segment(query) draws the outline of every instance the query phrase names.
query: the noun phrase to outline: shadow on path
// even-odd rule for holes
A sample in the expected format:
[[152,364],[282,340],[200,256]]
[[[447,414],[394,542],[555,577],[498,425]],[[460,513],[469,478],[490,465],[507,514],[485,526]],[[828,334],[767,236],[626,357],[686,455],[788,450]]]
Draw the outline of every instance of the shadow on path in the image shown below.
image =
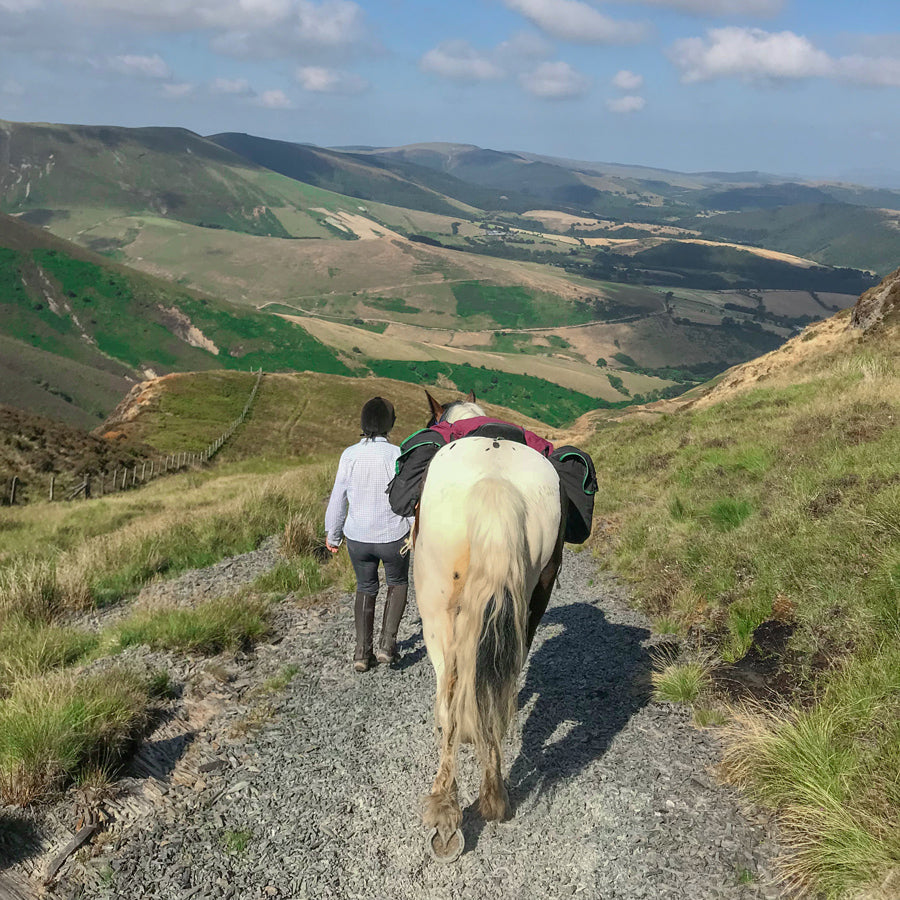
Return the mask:
[[615,735],[624,728],[632,716],[649,701],[650,654],[640,645],[651,633],[646,629],[610,623],[600,609],[584,602],[549,609],[539,628],[562,624],[563,632],[545,640],[531,656],[525,683],[519,697],[520,710],[534,700],[534,705],[522,728],[522,746],[509,774],[508,785],[514,810],[530,797],[543,795],[561,781],[574,777],[605,753]]
[[392,664],[392,668],[401,671],[415,665],[423,659],[426,655],[426,648],[424,644],[423,633],[421,629],[410,637],[397,643],[398,658],[396,662]]
[[[36,823],[26,815],[10,811],[2,811],[0,815],[0,872],[9,867],[33,856],[41,851],[40,835]],[[0,889],[0,897],[4,893]]]

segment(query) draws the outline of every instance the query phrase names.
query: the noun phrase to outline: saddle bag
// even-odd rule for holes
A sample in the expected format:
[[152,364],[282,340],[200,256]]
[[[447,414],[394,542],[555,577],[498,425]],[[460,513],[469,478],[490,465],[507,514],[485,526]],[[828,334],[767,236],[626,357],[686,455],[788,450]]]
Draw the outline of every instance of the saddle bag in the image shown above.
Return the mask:
[[426,472],[431,460],[446,442],[440,434],[429,429],[423,429],[408,437],[401,445],[401,452],[395,464],[395,475],[388,485],[387,491],[390,507],[397,516],[413,517],[419,500]]
[[584,451],[572,446],[564,446],[554,450],[549,456],[549,460],[557,471],[563,491],[568,499],[567,514],[564,540],[568,543],[580,544],[587,540],[591,533],[594,499],[598,486],[596,472],[591,456]]

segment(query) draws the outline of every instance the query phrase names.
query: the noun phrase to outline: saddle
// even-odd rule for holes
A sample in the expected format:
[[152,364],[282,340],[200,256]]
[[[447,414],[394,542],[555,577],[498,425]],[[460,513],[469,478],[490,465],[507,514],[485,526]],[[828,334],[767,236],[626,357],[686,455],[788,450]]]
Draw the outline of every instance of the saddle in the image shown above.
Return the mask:
[[[564,493],[568,499],[564,540],[569,543],[583,543],[591,533],[594,498],[598,485],[594,464],[589,454],[576,447],[564,446],[551,451],[547,457],[556,470]],[[386,488],[390,505],[396,515],[414,518],[429,464],[436,454],[447,442],[443,435],[427,427],[415,433],[401,443],[401,452],[396,462],[395,476]],[[524,429],[510,423],[492,421],[482,424],[467,433],[466,437],[477,436],[528,444]]]

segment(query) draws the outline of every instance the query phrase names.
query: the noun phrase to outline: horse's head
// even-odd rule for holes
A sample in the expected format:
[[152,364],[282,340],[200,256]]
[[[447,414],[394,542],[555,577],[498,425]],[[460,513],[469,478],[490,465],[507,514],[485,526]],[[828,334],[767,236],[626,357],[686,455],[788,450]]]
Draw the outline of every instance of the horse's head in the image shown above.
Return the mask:
[[443,406],[425,390],[431,411],[431,418],[426,427],[431,427],[440,422],[454,422],[462,419],[486,416],[485,411],[477,404],[474,391],[470,391],[465,400],[453,401]]

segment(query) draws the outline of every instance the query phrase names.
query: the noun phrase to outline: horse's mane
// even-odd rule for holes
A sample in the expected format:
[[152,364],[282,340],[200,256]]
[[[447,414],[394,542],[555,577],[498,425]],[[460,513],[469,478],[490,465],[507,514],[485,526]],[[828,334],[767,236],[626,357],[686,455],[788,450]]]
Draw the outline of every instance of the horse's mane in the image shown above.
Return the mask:
[[470,418],[487,416],[485,412],[477,403],[462,401],[457,401],[448,405],[441,420],[446,422],[451,423]]

